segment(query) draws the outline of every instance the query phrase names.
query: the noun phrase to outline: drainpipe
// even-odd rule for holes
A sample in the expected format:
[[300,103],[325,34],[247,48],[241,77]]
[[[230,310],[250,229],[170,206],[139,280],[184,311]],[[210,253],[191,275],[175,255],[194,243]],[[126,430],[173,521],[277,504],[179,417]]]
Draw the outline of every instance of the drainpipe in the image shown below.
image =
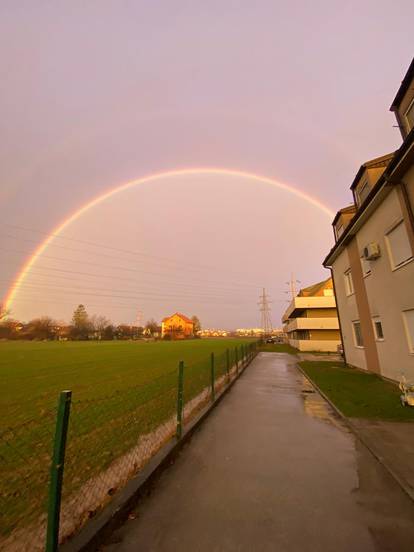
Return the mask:
[[343,334],[339,310],[337,300],[335,281],[332,267],[329,267],[333,284],[337,312],[338,316],[339,328],[341,339],[343,351],[343,358],[345,366],[347,364],[346,357]]

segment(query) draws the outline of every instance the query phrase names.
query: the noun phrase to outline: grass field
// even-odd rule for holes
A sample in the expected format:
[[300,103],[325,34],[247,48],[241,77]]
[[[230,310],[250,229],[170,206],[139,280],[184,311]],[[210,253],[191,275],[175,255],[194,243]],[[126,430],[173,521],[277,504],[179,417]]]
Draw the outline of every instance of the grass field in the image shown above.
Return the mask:
[[258,348],[259,351],[268,352],[273,352],[288,353],[294,355],[298,354],[298,350],[294,348],[288,344],[284,343],[274,343],[276,344],[262,343]]
[[179,360],[183,360],[189,365],[208,360],[211,352],[219,355],[227,349],[250,341],[241,339],[204,339],[168,342],[118,341],[94,342],[0,342],[0,386],[4,390],[0,397],[0,411],[2,426],[15,425],[42,414],[44,410],[55,406],[60,390],[72,389],[74,399],[88,399],[102,397],[117,390],[122,391],[130,387],[148,383],[155,378],[175,370]]
[[400,391],[396,385],[383,379],[375,374],[348,367],[341,366],[329,361],[304,361],[299,363],[304,371],[342,412],[346,416],[350,417],[397,421],[414,421],[414,408],[402,407],[400,401]]
[[[135,470],[174,432],[177,403],[177,371],[179,361],[184,360],[184,405],[196,397],[211,385],[211,353],[215,354],[215,372],[217,379],[242,356],[242,347],[253,341],[244,339],[203,339],[199,340],[168,342],[141,342],[125,341],[103,342],[0,342],[1,423],[0,436],[0,535],[6,538],[15,530],[28,526],[28,539],[35,537],[29,523],[35,523],[46,509],[49,472],[58,395],[61,390],[70,389],[73,393],[68,435],[63,493],[64,502],[76,496],[76,509],[68,517],[85,516],[81,508],[91,509],[92,488],[85,495],[85,485],[94,480],[93,488],[103,488],[103,496],[119,483],[122,473]],[[150,450],[135,450],[141,437],[157,434]],[[117,468],[118,476],[112,467],[124,458],[123,466]],[[108,472],[112,468],[112,474],[108,481]]]

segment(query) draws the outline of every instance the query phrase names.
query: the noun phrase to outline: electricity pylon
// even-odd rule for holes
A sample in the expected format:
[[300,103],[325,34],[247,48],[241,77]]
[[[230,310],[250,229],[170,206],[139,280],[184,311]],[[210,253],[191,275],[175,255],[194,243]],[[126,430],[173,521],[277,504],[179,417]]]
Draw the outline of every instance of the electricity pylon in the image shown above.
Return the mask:
[[300,280],[296,280],[294,277],[293,272],[291,275],[291,278],[289,282],[286,282],[287,285],[289,285],[289,291],[287,291],[284,293],[290,294],[292,300],[296,297],[297,293],[296,287],[296,283],[300,283]]
[[261,326],[263,330],[265,336],[270,335],[273,329],[271,319],[270,312],[270,308],[269,304],[273,301],[269,301],[264,288],[263,289],[258,304],[260,308],[261,316]]

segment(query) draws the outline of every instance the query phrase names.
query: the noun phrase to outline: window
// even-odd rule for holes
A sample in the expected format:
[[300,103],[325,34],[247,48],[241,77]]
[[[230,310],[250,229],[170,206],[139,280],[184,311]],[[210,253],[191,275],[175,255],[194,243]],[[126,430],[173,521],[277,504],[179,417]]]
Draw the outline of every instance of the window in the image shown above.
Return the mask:
[[344,274],[345,284],[346,295],[348,296],[353,294],[354,292],[354,288],[352,276],[351,271],[349,268]]
[[364,277],[370,274],[371,272],[370,262],[362,255],[361,258],[361,263],[363,275]]
[[410,309],[403,312],[403,317],[408,343],[410,353],[414,353],[414,309]]
[[344,229],[344,227],[342,223],[341,223],[339,223],[336,228],[336,236],[338,240],[343,233]]
[[358,347],[363,347],[363,340],[362,336],[361,329],[360,321],[354,321],[353,323],[352,321],[354,335],[355,345]]
[[395,269],[402,265],[413,257],[412,251],[404,221],[400,221],[392,230],[388,232],[386,236],[389,254],[392,268]]
[[382,327],[382,323],[379,317],[375,317],[374,319],[373,317],[373,322],[375,337],[377,341],[382,341],[384,340],[384,336]]
[[405,114],[405,116],[409,129],[410,130],[414,128],[414,99],[413,99],[407,110]]
[[368,195],[370,191],[370,187],[368,181],[366,180],[357,188],[357,192],[359,203],[359,205],[362,204]]

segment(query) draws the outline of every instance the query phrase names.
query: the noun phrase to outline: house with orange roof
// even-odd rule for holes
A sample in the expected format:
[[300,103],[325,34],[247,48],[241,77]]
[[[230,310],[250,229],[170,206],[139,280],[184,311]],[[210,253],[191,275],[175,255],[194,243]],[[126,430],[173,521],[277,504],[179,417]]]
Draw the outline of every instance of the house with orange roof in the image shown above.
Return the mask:
[[181,313],[177,312],[172,315],[163,319],[162,322],[162,338],[179,339],[183,339],[190,338],[194,336],[194,322],[189,318]]

